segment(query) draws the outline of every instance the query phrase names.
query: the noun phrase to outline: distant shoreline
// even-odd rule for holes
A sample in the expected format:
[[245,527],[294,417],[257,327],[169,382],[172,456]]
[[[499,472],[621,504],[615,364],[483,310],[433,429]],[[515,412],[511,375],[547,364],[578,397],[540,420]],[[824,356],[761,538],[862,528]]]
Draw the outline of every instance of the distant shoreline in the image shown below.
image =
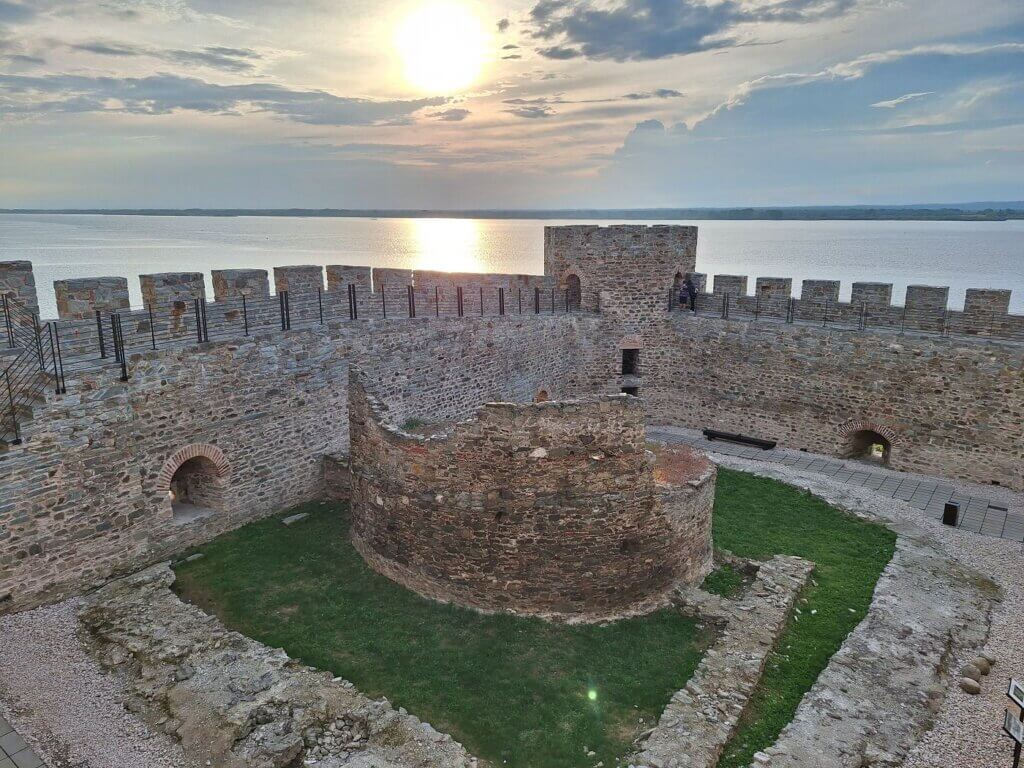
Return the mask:
[[662,220],[811,221],[1002,221],[1024,218],[1024,202],[1006,203],[975,203],[958,205],[777,207],[711,208],[586,209],[540,210],[465,209],[461,210],[397,209],[64,209],[0,209],[0,214],[41,214],[212,217],[375,218],[459,218],[525,220],[632,220],[639,221]]

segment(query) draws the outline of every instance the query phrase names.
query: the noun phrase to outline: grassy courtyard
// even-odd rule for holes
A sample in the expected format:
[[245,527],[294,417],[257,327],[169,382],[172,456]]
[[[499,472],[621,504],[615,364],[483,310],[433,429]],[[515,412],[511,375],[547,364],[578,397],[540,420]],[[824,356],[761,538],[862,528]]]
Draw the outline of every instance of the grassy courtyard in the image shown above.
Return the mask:
[[[308,663],[347,678],[370,696],[385,696],[463,742],[470,751],[495,765],[525,768],[584,768],[601,761],[608,767],[629,752],[634,735],[653,724],[673,691],[685,685],[712,637],[670,610],[605,626],[564,626],[513,616],[488,616],[427,601],[370,571],[346,539],[346,506],[313,504],[302,508],[311,517],[287,528],[276,517],[254,523],[201,547],[206,557],[178,567],[178,588],[183,597],[218,615],[229,626]],[[778,483],[723,470],[719,476],[714,525],[715,544],[743,556],[763,559],[784,551],[816,561],[815,579],[772,660],[748,721],[725,755],[723,766],[747,765],[753,752],[770,743],[848,632],[863,616],[879,573],[892,554],[894,537],[885,529],[852,519],[811,497]],[[741,575],[726,569],[711,576],[708,587],[727,595],[743,588]]]
[[306,521],[285,528],[276,517],[252,524],[201,547],[206,557],[178,568],[178,589],[185,598],[218,615],[229,626],[319,668],[341,675],[372,697],[384,696],[463,742],[470,751],[494,764],[524,768],[614,765],[638,733],[653,724],[673,692],[685,685],[710,638],[693,621],[668,610],[606,626],[569,626],[510,616],[489,616],[428,601],[372,572],[347,540],[345,505],[309,505],[298,510],[312,513]]

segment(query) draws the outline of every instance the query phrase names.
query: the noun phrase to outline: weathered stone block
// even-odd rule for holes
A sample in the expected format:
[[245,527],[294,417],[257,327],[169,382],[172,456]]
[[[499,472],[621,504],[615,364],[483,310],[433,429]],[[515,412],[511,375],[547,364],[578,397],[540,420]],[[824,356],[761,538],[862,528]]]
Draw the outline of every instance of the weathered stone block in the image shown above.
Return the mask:
[[274,267],[275,289],[277,293],[286,292],[293,294],[310,294],[323,289],[323,267],[315,265],[300,265],[298,266],[290,266]]
[[801,292],[801,300],[805,302],[826,303],[834,304],[839,301],[840,285],[840,281],[836,280],[819,280],[809,279],[802,281]]
[[789,299],[792,295],[792,278],[766,277],[757,277],[755,287],[755,295],[767,299]]
[[968,314],[999,315],[1004,315],[1008,314],[1011,295],[1011,290],[1005,289],[969,289],[966,292],[964,312]]
[[747,292],[747,276],[727,275],[717,274],[714,276],[713,291],[716,296],[726,295],[735,296],[745,296]]
[[329,265],[326,267],[327,283],[327,289],[331,291],[344,289],[352,283],[361,289],[369,290],[372,284],[371,273],[371,268],[366,266]]
[[96,277],[54,281],[54,285],[59,319],[85,319],[93,316],[96,310],[104,312],[115,312],[126,309],[130,306],[127,279],[122,277]]
[[140,284],[144,305],[163,310],[169,304],[185,302],[191,304],[196,298],[205,299],[205,285],[203,273],[190,272],[192,273],[165,273],[140,275]]
[[886,307],[891,306],[893,285],[889,283],[869,282],[853,282],[851,293],[851,304],[859,306],[866,305],[871,308]]
[[215,301],[221,301],[242,296],[259,298],[269,296],[269,280],[267,271],[260,269],[227,269],[225,270],[212,270],[212,277]]
[[32,264],[28,261],[1,261],[0,266],[0,294],[11,296],[22,305],[31,310],[38,310],[38,302]]

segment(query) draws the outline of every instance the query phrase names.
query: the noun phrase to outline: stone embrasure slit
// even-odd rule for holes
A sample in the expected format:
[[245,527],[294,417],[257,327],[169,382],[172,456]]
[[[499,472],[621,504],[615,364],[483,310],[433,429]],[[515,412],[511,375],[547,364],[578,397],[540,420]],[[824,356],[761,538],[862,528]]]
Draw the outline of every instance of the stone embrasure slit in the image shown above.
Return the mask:
[[655,727],[641,738],[641,751],[630,760],[630,765],[642,768],[714,768],[727,743],[736,731],[740,718],[760,680],[770,653],[785,626],[798,594],[807,582],[814,567],[814,563],[798,557],[778,555],[760,566],[757,576],[738,601],[729,600],[709,593],[699,588],[679,589],[676,597],[682,609],[725,626],[717,644],[707,652],[686,687],[673,695]]

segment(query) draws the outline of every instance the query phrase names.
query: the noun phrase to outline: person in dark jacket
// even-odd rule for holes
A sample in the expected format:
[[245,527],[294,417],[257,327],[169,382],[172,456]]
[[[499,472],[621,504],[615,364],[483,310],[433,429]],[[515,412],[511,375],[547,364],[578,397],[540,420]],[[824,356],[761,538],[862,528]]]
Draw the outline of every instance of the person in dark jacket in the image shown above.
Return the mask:
[[688,274],[680,291],[680,305],[682,309],[690,308],[695,314],[696,310],[696,306],[697,288]]
[[690,297],[689,291],[687,286],[684,282],[679,288],[678,297],[677,295],[679,310],[684,310],[687,308]]

